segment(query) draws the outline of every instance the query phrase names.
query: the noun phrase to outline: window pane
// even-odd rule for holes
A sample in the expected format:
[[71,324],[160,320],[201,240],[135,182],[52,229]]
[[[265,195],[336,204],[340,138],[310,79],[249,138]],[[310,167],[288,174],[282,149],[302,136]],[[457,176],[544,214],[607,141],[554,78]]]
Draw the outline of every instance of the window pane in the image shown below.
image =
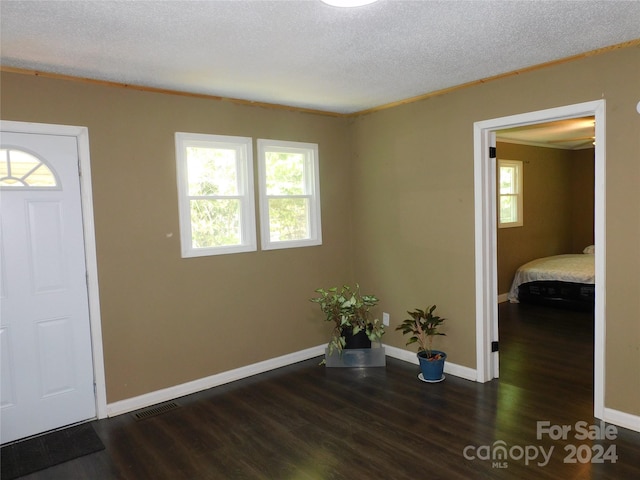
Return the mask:
[[500,167],[500,194],[507,194],[516,193],[516,169],[513,167]]
[[309,225],[309,198],[287,198],[285,199],[269,199],[269,211],[270,241],[276,241],[300,240],[310,238]]
[[5,149],[0,149],[0,178],[6,177],[8,174],[8,151]]
[[4,149],[0,149],[0,186],[22,186],[23,184],[16,179],[9,176],[9,171],[8,150]]
[[517,196],[513,195],[502,195],[500,198],[500,223],[512,223],[518,221]]
[[213,195],[238,195],[238,186],[236,164],[236,151],[232,149],[222,149],[191,147],[187,147],[187,158],[188,194],[192,196]]
[[294,153],[266,152],[266,185],[267,195],[302,195],[307,193],[304,180],[304,162],[305,158],[304,154]]
[[191,210],[192,248],[198,248],[232,245],[239,245],[241,241],[240,206],[240,201],[236,199],[221,199],[216,200],[191,200],[190,204]]
[[39,159],[30,153],[18,150],[10,150],[2,149],[0,159],[0,186],[56,187],[57,185],[56,178],[52,171]]

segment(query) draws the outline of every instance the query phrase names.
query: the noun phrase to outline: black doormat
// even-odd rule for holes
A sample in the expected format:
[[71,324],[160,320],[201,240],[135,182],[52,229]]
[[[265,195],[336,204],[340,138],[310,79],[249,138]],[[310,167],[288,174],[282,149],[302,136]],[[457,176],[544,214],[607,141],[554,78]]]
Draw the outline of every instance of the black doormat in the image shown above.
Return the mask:
[[105,447],[89,422],[80,425],[57,431],[2,447],[0,450],[1,480],[10,480],[92,453],[105,449]]

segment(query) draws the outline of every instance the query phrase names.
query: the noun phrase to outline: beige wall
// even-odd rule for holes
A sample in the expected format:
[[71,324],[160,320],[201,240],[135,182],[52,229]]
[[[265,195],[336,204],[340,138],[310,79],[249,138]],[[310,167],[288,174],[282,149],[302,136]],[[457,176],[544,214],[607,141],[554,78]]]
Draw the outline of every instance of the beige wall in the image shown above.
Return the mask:
[[585,247],[594,243],[594,208],[595,166],[594,157],[595,153],[593,149],[585,149],[572,152],[572,175],[571,192],[572,198],[571,203],[572,207],[571,211],[572,239],[572,252],[579,253],[583,251]]
[[[449,318],[446,337],[438,338],[438,345],[449,352],[451,362],[475,368],[475,344],[473,122],[530,111],[604,98],[607,102],[607,324],[606,407],[638,415],[640,411],[640,295],[640,214],[640,160],[640,117],[635,111],[640,81],[640,48],[633,47],[491,82],[351,119],[337,118],[20,75],[2,73],[2,119],[89,126],[108,401],[113,402],[327,342],[328,329],[308,300],[315,288],[357,279],[363,287],[381,298],[380,311],[390,311],[392,326],[384,341],[401,348],[406,341],[394,328],[410,308],[436,303],[441,314]],[[238,135],[319,143],[320,150],[324,245],[318,247],[191,259],[180,259],[173,134],[177,131]]]
[[[606,236],[606,342],[605,407],[640,415],[640,308],[640,188],[640,117],[635,109],[640,97],[640,47],[626,49],[509,77],[359,117],[354,121],[354,239],[357,277],[368,279],[383,300],[382,307],[391,314],[392,326],[404,319],[406,309],[436,303],[441,314],[449,319],[446,337],[436,339],[438,345],[447,351],[451,362],[470,367],[476,364],[475,333],[474,186],[473,122],[605,98],[606,102],[606,211],[607,215]],[[391,345],[404,348],[405,339],[397,332],[390,331],[384,340]]]
[[[322,344],[328,340],[329,332],[318,308],[308,300],[317,288],[351,280],[349,198],[350,142],[346,119],[231,104],[224,102],[142,92],[22,75],[2,74],[2,120],[82,125],[89,129],[101,307],[108,402],[121,400]],[[318,143],[321,163],[323,246],[183,259],[180,254],[174,137],[176,131],[246,136]]]
[[519,160],[523,162],[524,179],[523,226],[518,227],[498,229],[497,236],[498,271],[498,293],[508,293],[516,270],[521,265],[536,258],[567,253],[581,253],[584,247],[593,243],[594,186],[594,149],[575,151],[497,142],[497,154],[499,159]]

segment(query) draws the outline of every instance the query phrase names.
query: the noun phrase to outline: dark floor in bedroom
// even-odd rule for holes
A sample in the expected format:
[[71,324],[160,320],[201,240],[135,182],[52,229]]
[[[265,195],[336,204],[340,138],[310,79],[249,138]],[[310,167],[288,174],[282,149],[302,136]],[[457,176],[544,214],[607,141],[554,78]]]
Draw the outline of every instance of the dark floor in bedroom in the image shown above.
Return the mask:
[[[319,367],[317,358],[176,400],[181,407],[137,422],[130,413],[92,423],[107,449],[22,478],[29,479],[266,479],[270,480],[333,479],[476,479],[480,478],[557,479],[619,479],[640,478],[640,434],[618,427],[616,440],[576,440],[572,430],[567,439],[536,438],[537,421],[548,421],[551,429],[557,425],[599,425],[593,417],[593,315],[526,305],[501,304],[500,309],[500,348],[501,378],[483,385],[448,375],[443,383],[425,384],[416,378],[418,366],[387,357],[387,368],[347,369]],[[507,458],[485,458],[501,451],[500,446],[506,447]]]

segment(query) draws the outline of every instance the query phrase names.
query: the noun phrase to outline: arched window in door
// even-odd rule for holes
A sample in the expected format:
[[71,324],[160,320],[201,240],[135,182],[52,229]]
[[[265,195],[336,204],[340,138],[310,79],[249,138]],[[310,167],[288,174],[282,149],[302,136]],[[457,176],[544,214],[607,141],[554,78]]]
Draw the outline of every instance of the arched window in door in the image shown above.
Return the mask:
[[58,188],[60,185],[57,177],[52,168],[47,165],[45,161],[33,154],[23,150],[9,147],[5,148],[0,148],[0,188]]

